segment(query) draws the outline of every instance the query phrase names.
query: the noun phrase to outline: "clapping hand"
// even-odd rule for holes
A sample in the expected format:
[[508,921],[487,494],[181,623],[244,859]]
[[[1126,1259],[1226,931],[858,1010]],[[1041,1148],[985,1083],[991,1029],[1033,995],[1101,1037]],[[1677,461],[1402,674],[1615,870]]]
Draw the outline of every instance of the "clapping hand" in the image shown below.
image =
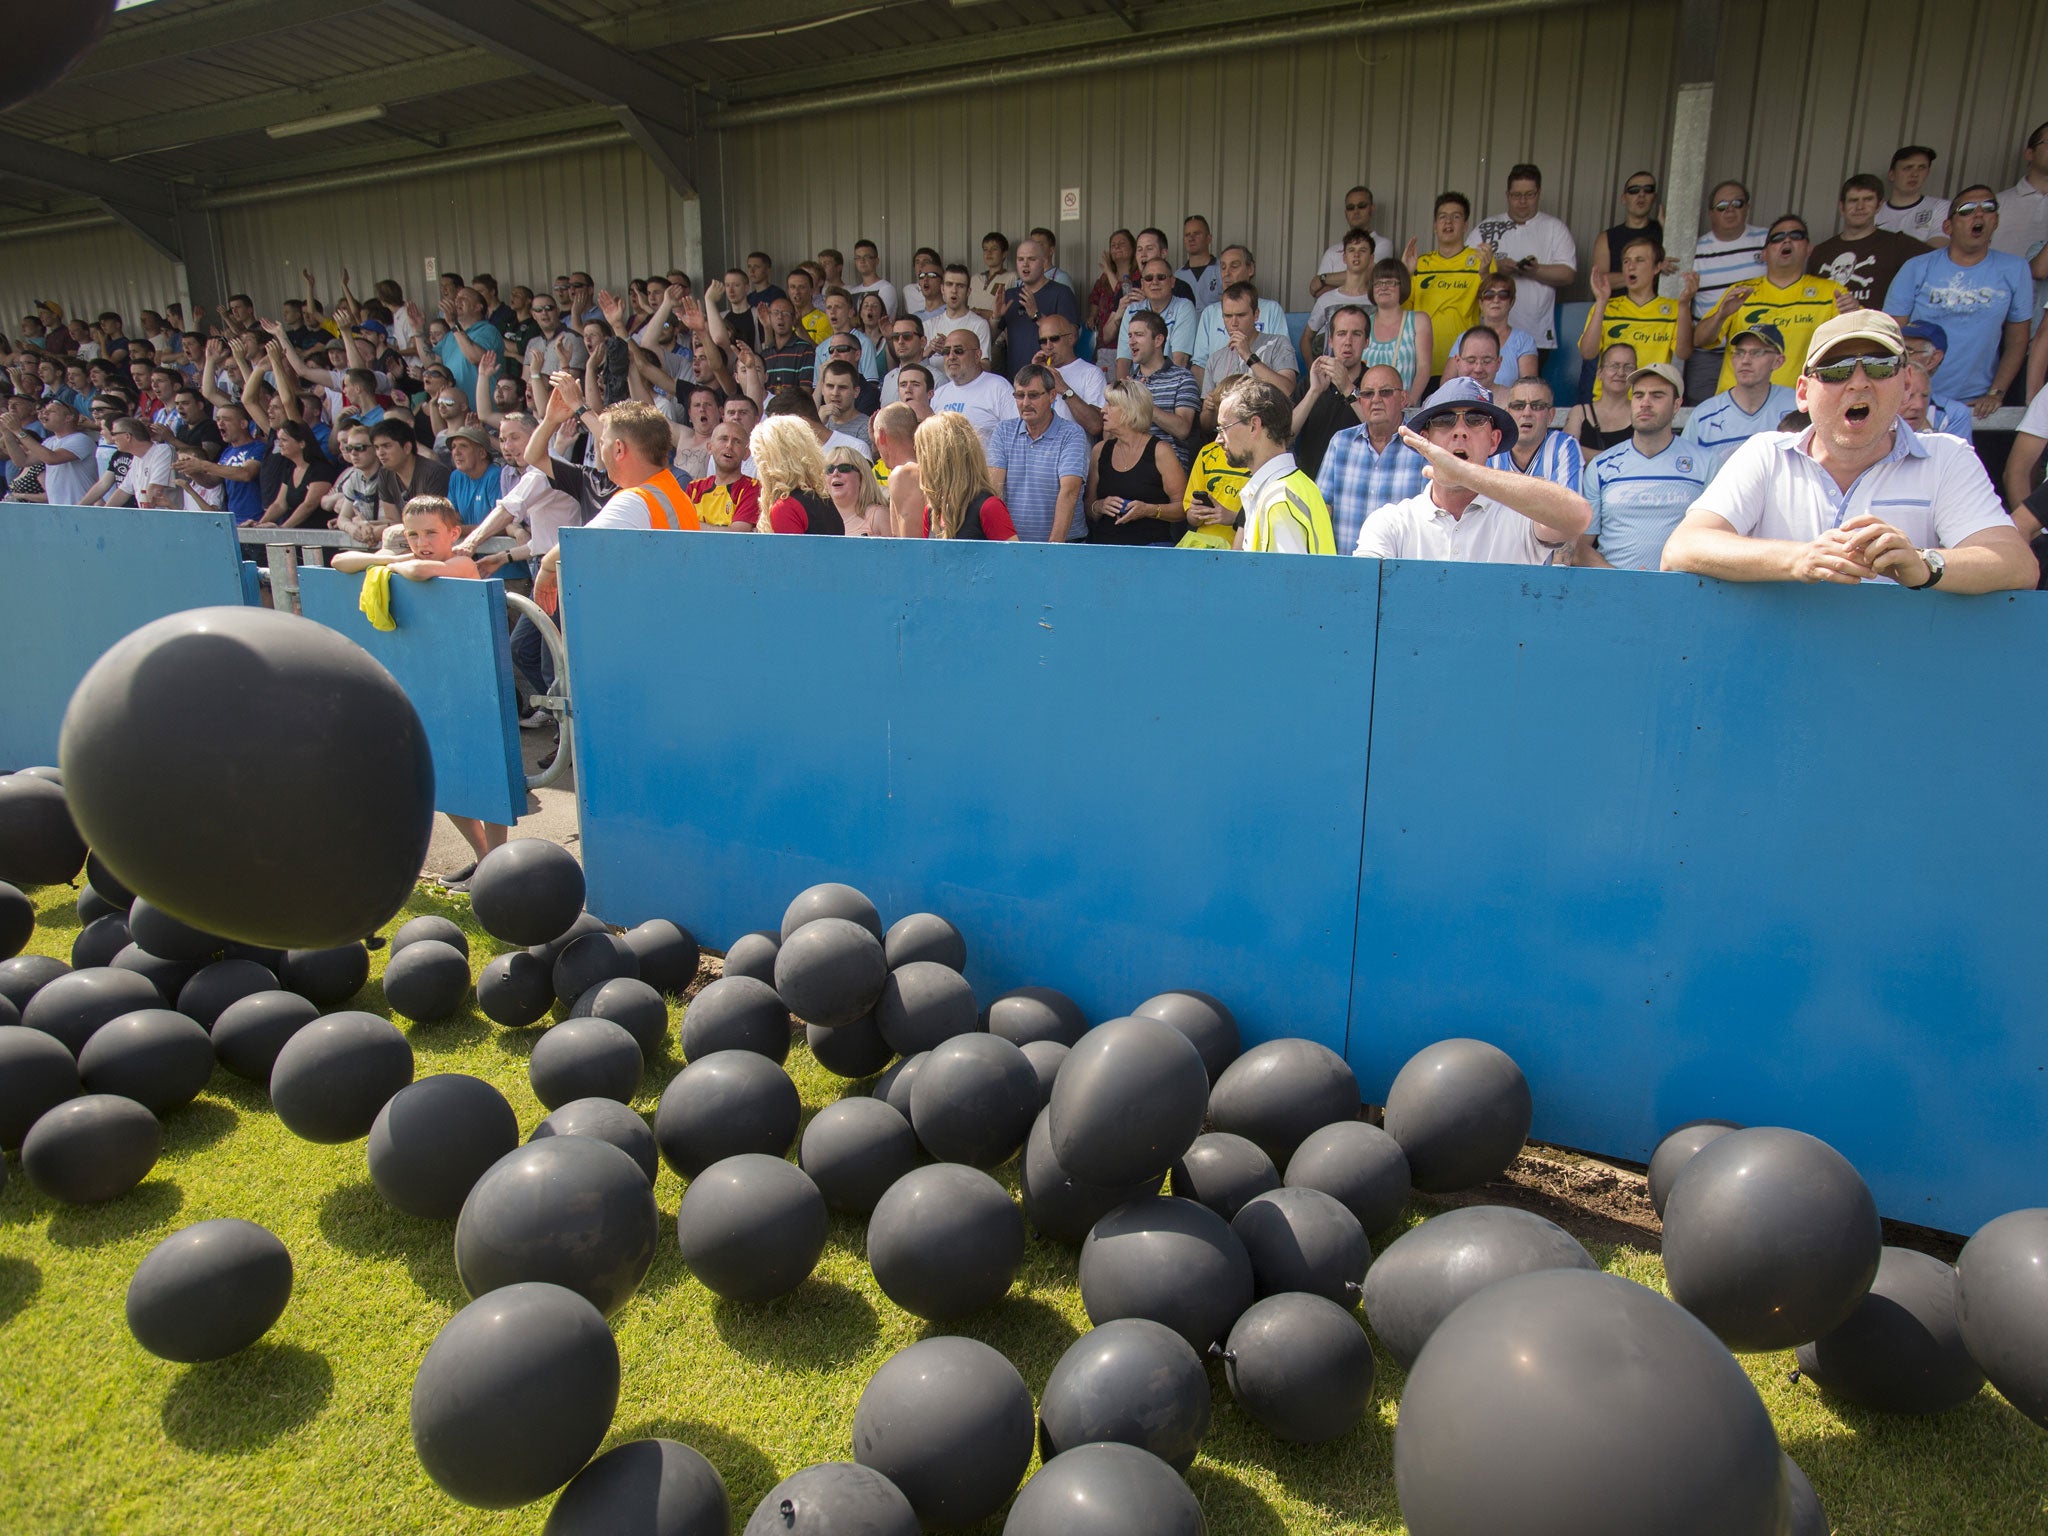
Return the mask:
[[619,325],[622,312],[621,302],[617,296],[608,290],[601,290],[596,297],[601,312],[607,323],[615,328]]
[[1589,285],[1596,302],[1603,303],[1611,299],[1613,292],[1613,279],[1610,270],[1596,266],[1589,276]]
[[583,410],[584,399],[581,381],[573,371],[564,370],[553,374],[550,381],[553,391],[550,409],[558,402],[571,417]]

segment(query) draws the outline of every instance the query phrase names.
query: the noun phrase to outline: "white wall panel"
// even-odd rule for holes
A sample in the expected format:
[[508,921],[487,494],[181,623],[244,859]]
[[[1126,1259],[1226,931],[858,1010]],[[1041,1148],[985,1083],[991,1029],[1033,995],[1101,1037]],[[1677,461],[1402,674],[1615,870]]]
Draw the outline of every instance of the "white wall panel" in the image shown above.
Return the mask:
[[111,309],[123,315],[132,333],[140,333],[136,318],[143,307],[162,311],[179,296],[179,269],[125,227],[113,226],[0,242],[0,333],[17,337],[20,321],[37,299],[50,298],[63,306],[67,315],[86,314],[89,318]]

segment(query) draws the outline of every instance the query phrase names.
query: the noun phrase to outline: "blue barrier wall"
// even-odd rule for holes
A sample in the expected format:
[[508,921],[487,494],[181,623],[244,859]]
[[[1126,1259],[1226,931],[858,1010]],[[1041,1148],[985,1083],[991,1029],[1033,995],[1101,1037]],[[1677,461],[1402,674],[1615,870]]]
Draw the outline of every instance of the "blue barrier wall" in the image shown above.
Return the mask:
[[928,905],[963,926],[979,995],[1029,981],[1066,988],[1100,1019],[1167,985],[1216,990],[1258,1037],[1297,1032],[1345,1046],[1371,1099],[1415,1048],[1454,1033],[1488,1037],[1516,1054],[1534,1085],[1539,1137],[1641,1160],[1669,1124],[1704,1115],[1792,1124],[1831,1140],[1863,1168],[1888,1215],[1958,1230],[2048,1197],[2048,1049],[2024,926],[2048,894],[2041,837],[2013,782],[2048,746],[2027,682],[2048,637],[2048,606],[2030,594],[1965,601],[1885,589],[1749,588],[1603,572],[880,541],[721,539],[570,531],[565,574],[591,907],[614,922],[673,915],[715,945],[776,921],[789,895],[816,879],[846,879],[870,891],[889,918]]
[[1305,1034],[1341,1048],[1348,1006],[1377,568],[1365,562],[1256,561],[1159,549],[1104,549],[1072,557],[1030,546],[788,538],[712,538],[565,530],[565,590],[590,907],[614,923],[669,915],[721,948],[749,928],[774,927],[795,892],[822,879],[848,880],[869,892],[889,919],[924,906],[947,914],[969,937],[970,977],[984,1001],[1006,987],[1035,982],[1068,990],[1096,1020],[1125,1012],[1156,990],[1187,985],[1224,993],[1254,1035]]
[[231,516],[132,509],[87,509],[18,504],[0,506],[0,570],[6,582],[0,601],[0,769],[55,763],[63,713],[80,678],[110,646],[143,624],[187,608],[245,603],[244,572]]
[[376,630],[358,610],[362,576],[303,566],[298,575],[303,616],[332,627],[363,647],[393,674],[412,700],[426,726],[435,769],[437,810],[509,825],[525,812],[527,793],[516,719],[504,589],[502,581],[440,580],[421,583],[396,578],[389,584],[395,631]]

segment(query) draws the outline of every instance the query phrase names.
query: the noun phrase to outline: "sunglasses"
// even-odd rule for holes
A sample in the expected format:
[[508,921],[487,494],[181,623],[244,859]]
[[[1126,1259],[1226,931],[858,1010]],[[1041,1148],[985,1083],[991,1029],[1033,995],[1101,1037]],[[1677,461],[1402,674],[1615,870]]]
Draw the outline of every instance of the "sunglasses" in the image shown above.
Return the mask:
[[1143,275],[1141,280],[1146,283],[1167,283],[1173,280],[1171,273],[1161,274],[1148,274]]
[[1548,402],[1541,399],[1528,399],[1526,400],[1511,400],[1507,402],[1506,409],[1513,411],[1529,411],[1547,408]]
[[848,475],[857,475],[859,472],[856,466],[841,464],[834,464],[827,467],[827,476]]
[[941,355],[950,357],[972,355],[976,349],[967,347],[949,347],[941,349]]
[[1369,389],[1362,388],[1356,392],[1362,398],[1385,398],[1395,396],[1403,392],[1399,387],[1389,387],[1383,386]]
[[1889,380],[1910,364],[1908,359],[1901,357],[1876,357],[1861,356],[1841,362],[1810,365],[1805,371],[1808,377],[1825,384],[1840,384],[1848,382],[1859,367],[1863,369],[1867,378],[1874,382]]
[[925,338],[921,332],[913,330],[892,331],[891,336],[893,340],[906,340],[921,341]]
[[1627,195],[1634,196],[1651,195],[1655,193],[1657,189],[1654,183],[1646,184],[1633,184],[1625,186],[1624,190]]
[[1810,237],[1805,230],[1785,230],[1772,232],[1767,238],[1766,245],[1807,243]]
[[1513,295],[1509,290],[1495,288],[1482,291],[1479,296],[1482,301],[1495,300],[1512,300]]
[[1745,198],[1732,198],[1715,201],[1712,206],[1715,211],[1730,211],[1746,208],[1749,201]]
[[1371,210],[1375,205],[1370,202],[1348,202],[1344,205],[1346,212]]
[[857,355],[859,351],[858,346],[835,346],[828,349],[830,355],[846,357]]
[[937,279],[943,276],[940,272],[933,270],[926,270],[915,273],[915,278],[920,281],[929,278]]
[[1461,425],[1470,428],[1491,427],[1493,423],[1491,417],[1483,412],[1475,410],[1443,411],[1431,417],[1424,425],[1426,430]]
[[1966,216],[1976,213],[1996,213],[1999,209],[1999,202],[1994,198],[1955,203],[1950,210],[1951,216]]

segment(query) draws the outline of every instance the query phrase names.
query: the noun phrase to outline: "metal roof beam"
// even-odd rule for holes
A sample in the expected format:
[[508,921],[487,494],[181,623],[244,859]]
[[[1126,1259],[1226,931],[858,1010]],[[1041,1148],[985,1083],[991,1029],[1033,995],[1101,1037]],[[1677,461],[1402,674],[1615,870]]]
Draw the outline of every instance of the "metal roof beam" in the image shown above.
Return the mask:
[[65,78],[72,82],[134,68],[159,67],[184,55],[246,42],[316,22],[339,19],[374,7],[381,0],[218,0],[214,5],[163,20],[144,20],[124,25],[118,20],[105,39]]

